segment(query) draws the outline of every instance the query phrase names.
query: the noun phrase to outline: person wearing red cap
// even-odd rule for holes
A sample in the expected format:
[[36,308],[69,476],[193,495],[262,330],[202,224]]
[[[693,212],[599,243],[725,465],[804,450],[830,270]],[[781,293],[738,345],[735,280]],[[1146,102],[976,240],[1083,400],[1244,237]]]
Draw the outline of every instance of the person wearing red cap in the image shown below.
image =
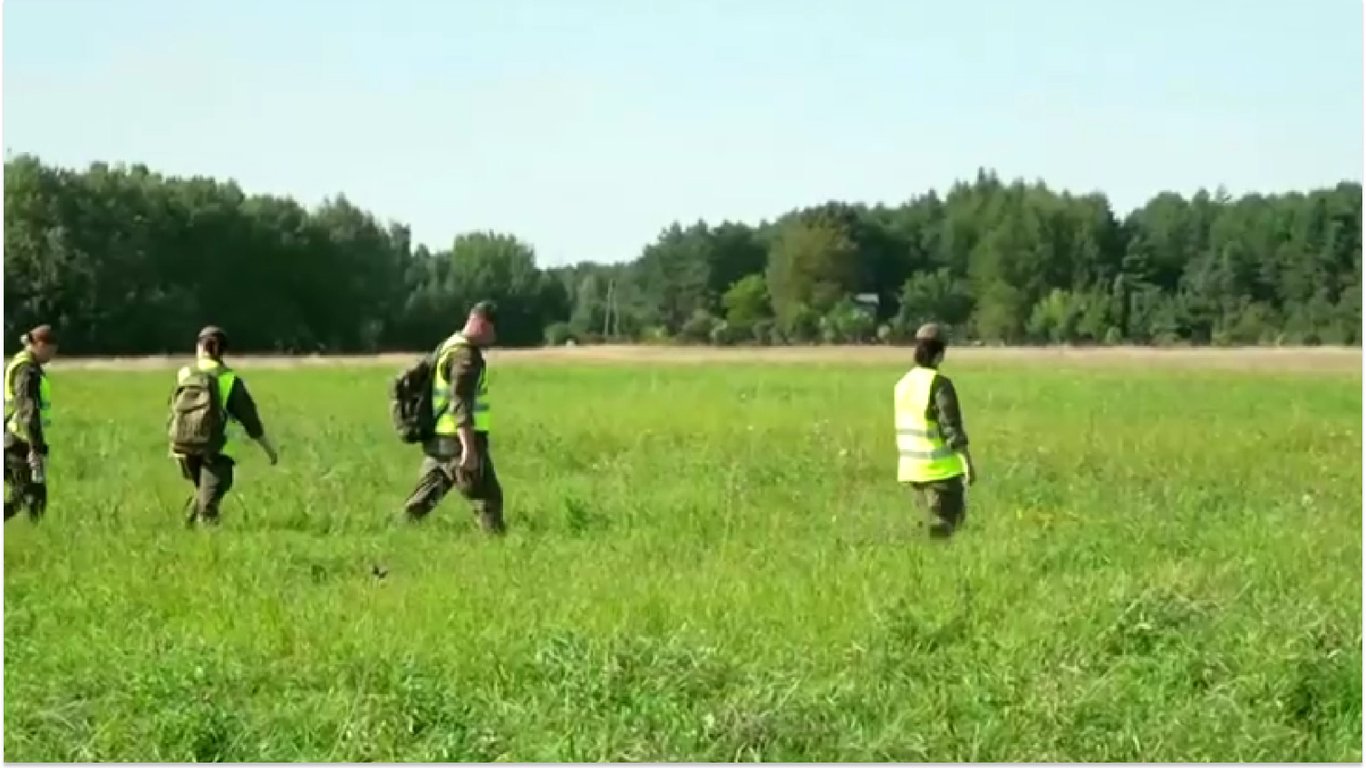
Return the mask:
[[4,377],[5,435],[4,443],[5,465],[5,493],[4,512],[6,521],[23,509],[27,511],[31,520],[38,521],[47,509],[46,461],[50,451],[45,430],[50,424],[52,406],[51,385],[43,366],[55,358],[57,351],[56,337],[49,325],[39,325],[21,337],[23,348],[6,366]]
[[915,489],[925,503],[930,517],[929,532],[933,538],[948,538],[962,525],[965,514],[964,482],[970,485],[976,481],[977,475],[968,446],[959,403],[953,383],[937,370],[945,357],[945,335],[939,324],[928,323],[917,329],[914,351],[915,365],[894,387],[894,410],[898,461],[897,480]]
[[265,432],[255,403],[242,378],[222,360],[228,345],[226,333],[218,326],[207,326],[197,335],[195,364],[178,370],[176,386],[171,397],[171,415],[168,428],[172,456],[177,459],[183,476],[195,486],[195,493],[185,505],[191,509],[185,523],[192,526],[197,520],[211,525],[219,523],[219,505],[233,486],[235,461],[233,425],[240,426],[264,451],[271,465],[278,462],[277,451]]

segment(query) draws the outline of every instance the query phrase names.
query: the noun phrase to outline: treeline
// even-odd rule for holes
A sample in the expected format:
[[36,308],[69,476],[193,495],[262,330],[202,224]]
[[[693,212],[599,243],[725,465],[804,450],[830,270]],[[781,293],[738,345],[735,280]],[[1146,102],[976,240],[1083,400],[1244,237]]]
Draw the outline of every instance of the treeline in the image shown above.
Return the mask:
[[991,172],[894,207],[825,203],[760,223],[672,224],[631,263],[538,268],[531,248],[511,234],[477,232],[461,235],[445,251],[413,246],[407,226],[376,219],[339,196],[310,211],[289,198],[245,194],[233,181],[167,177],[138,166],[95,164],[79,173],[20,155],[5,164],[4,290],[6,339],[41,321],[58,326],[66,353],[132,354],[182,351],[194,330],[209,321],[228,327],[238,351],[309,353],[424,349],[455,327],[468,305],[483,297],[500,302],[500,340],[510,346],[620,340],[722,344],[901,343],[928,318],[952,325],[956,339],[989,343],[1194,344],[1359,344],[1361,323],[1361,186],[1356,183],[1281,195],[1162,194],[1121,220],[1103,195],[1054,192],[1042,184],[1004,183]]

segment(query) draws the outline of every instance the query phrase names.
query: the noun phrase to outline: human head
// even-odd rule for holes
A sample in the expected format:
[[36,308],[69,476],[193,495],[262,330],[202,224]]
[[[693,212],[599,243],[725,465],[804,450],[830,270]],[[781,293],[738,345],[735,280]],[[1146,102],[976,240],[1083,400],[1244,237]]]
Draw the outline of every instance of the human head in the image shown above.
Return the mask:
[[465,337],[477,345],[485,347],[494,345],[496,338],[496,322],[497,308],[495,302],[485,300],[477,303],[472,307],[467,317],[462,333]]
[[21,342],[25,348],[40,365],[50,362],[56,355],[58,350],[56,337],[51,327],[44,323],[32,329],[21,336]]
[[225,331],[217,326],[212,325],[202,328],[197,337],[196,348],[198,354],[217,360],[221,358],[228,346],[228,342]]
[[918,329],[915,336],[914,359],[917,365],[924,367],[937,367],[943,360],[946,348],[945,335],[941,326],[936,323],[926,323]]

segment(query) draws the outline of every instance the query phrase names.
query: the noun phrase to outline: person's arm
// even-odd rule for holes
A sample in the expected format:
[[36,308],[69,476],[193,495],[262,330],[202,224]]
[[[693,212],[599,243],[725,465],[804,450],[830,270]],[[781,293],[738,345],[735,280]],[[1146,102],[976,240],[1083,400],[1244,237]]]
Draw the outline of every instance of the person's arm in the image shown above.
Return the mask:
[[241,424],[248,437],[255,441],[263,450],[272,464],[277,463],[278,457],[276,449],[266,434],[256,405],[243,379],[239,376],[235,380],[227,400],[227,410],[229,415]]
[[467,456],[470,463],[476,462],[479,457],[477,445],[474,438],[474,418],[475,398],[477,394],[482,362],[478,351],[468,346],[459,346],[448,358],[446,375],[451,384],[450,402],[452,415],[455,421],[462,450],[462,460]]
[[960,403],[952,381],[940,375],[935,381],[936,389],[933,399],[935,403],[939,425],[947,446],[961,457],[968,483],[974,483],[977,476],[969,447],[969,439],[964,426]]
[[31,453],[41,456],[46,456],[49,450],[42,427],[41,400],[41,374],[37,366],[31,363],[25,363],[18,368],[15,389],[16,400],[15,407],[19,422],[25,431]]

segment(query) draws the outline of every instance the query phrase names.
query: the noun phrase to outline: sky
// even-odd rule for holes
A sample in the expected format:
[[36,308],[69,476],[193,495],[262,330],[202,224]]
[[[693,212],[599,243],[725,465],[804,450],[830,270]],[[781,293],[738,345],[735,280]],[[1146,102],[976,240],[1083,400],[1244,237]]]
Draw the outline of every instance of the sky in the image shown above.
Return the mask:
[[974,176],[979,167],[1077,192],[1104,191],[1120,216],[1161,191],[1224,187],[1233,194],[1301,189],[1363,178],[1362,3],[1358,0],[866,0],[485,0],[3,0],[3,143],[7,151],[74,168],[96,161],[142,163],[162,173],[233,178],[249,193],[286,194],[310,206],[339,193],[383,219],[409,223],[416,241],[444,249],[459,232],[488,229],[515,234],[535,247],[539,264],[628,260],[672,222],[758,221],[829,200],[894,204]]

